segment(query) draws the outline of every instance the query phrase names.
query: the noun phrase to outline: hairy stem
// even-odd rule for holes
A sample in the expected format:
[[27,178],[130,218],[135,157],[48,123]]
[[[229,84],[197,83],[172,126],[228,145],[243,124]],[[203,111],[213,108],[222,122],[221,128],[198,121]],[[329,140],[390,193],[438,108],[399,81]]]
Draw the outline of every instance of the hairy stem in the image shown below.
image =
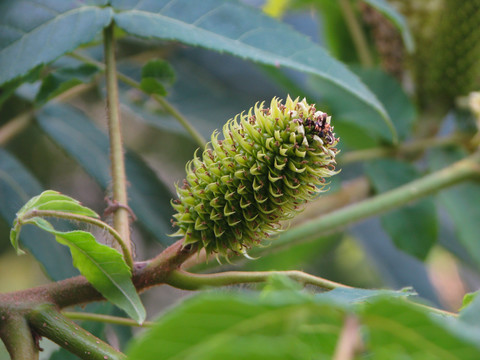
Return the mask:
[[110,144],[111,170],[112,182],[113,201],[118,203],[120,206],[114,210],[113,221],[114,227],[124,240],[128,249],[129,253],[133,253],[130,238],[129,213],[126,207],[128,206],[127,186],[125,168],[120,115],[118,93],[118,88],[116,68],[114,33],[114,22],[104,30],[104,42],[105,64],[106,79],[107,89],[108,125]]
[[[206,143],[205,139],[185,117],[169,102],[163,97],[157,94],[146,94],[150,96],[162,106],[164,110],[174,117],[184,128],[187,132],[196,142],[200,147],[204,148]],[[120,72],[117,72],[118,81],[119,80],[130,86],[143,92],[139,82],[136,81],[130,77]],[[70,54],[70,56],[79,60],[83,62],[88,63],[95,65],[104,70],[105,70],[105,65],[91,58],[80,54],[75,52]]]
[[148,321],[146,321],[141,324],[132,319],[115,316],[99,314],[94,313],[78,312],[71,312],[65,311],[61,313],[68,318],[72,320],[90,321],[106,323],[126,326],[143,327],[151,327],[155,323]]
[[361,63],[363,66],[370,67],[374,66],[374,62],[369,50],[368,44],[363,30],[360,25],[360,24],[352,6],[350,0],[340,0],[339,3],[348,28]]
[[308,284],[331,290],[340,287],[345,288],[349,288],[349,286],[334,282],[299,271],[294,270],[288,271],[259,271],[255,272],[233,271],[210,274],[194,274],[181,270],[177,270],[171,272],[167,278],[165,283],[178,288],[188,290],[196,290],[207,287],[216,287],[244,283],[252,283],[265,282],[271,275],[284,275],[303,284]]
[[83,359],[94,360],[116,360],[125,359],[126,356],[106,343],[91,334],[72,321],[63,316],[57,309],[50,305],[40,305],[27,315],[29,323],[39,335],[44,336]]
[[0,323],[0,337],[9,353],[12,360],[38,360],[39,356],[39,352],[28,323],[22,315],[18,313],[12,313],[2,312]]
[[52,217],[65,219],[73,221],[77,221],[94,225],[103,229],[107,230],[117,242],[121,248],[125,261],[130,268],[133,269],[133,259],[126,242],[124,240],[117,231],[107,224],[101,220],[86,216],[58,211],[48,210],[33,210],[26,213],[22,218],[22,222],[34,217]]

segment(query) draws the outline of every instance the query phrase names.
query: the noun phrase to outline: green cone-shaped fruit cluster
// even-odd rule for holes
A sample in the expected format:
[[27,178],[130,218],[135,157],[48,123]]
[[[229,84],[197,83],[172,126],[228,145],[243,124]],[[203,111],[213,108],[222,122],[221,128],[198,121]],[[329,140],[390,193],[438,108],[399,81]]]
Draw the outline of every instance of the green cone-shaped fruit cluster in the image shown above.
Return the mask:
[[303,100],[293,100],[288,97],[284,105],[276,97],[271,101],[270,108],[265,108],[262,103],[228,121],[223,128],[223,139],[219,140],[219,133],[215,132],[201,157],[196,156],[186,167],[187,174],[182,186],[176,186],[179,199],[171,202],[177,212],[172,223],[180,228],[175,235],[184,236],[184,244],[194,244],[210,253],[214,252],[225,255],[230,250],[236,253],[241,253],[280,229],[280,222],[293,217],[303,203],[312,199],[324,189],[325,178],[335,174],[336,139],[328,116]]

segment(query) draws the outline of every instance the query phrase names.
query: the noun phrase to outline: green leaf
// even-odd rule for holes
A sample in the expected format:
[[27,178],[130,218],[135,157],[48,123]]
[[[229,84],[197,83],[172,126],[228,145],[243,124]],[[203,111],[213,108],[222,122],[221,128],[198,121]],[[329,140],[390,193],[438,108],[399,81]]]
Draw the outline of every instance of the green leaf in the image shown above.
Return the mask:
[[408,52],[412,53],[415,49],[415,46],[413,38],[405,18],[398,12],[396,11],[394,7],[384,0],[362,0],[366,3],[373,7],[381,13],[392,22],[393,25],[397,27],[397,28],[401,34],[404,44]]
[[174,82],[175,78],[175,74],[173,69],[167,61],[161,60],[151,60],[142,68],[141,81],[140,85],[142,90],[149,94],[158,94],[162,96],[166,96],[167,92],[164,85],[170,85]]
[[322,27],[324,39],[327,45],[328,50],[338,59],[347,63],[359,63],[356,51],[352,51],[355,47],[341,8],[339,1],[323,0],[313,0],[311,1],[297,1],[306,6],[316,6],[321,19],[320,23]]
[[299,354],[301,359],[332,359],[339,344],[340,335],[344,327],[346,316],[358,318],[360,326],[355,330],[361,332],[363,343],[362,358],[381,359],[476,359],[480,356],[479,342],[465,331],[469,329],[456,319],[443,317],[425,308],[406,301],[402,298],[412,292],[353,289],[344,289],[333,295],[318,295],[314,298],[304,291],[295,291],[287,283],[287,289],[280,291],[269,289],[266,296],[249,293],[205,293],[191,298],[172,309],[157,320],[154,326],[132,342],[127,350],[128,360],[173,359],[246,359],[299,359]]
[[63,68],[49,74],[42,80],[42,84],[38,93],[37,93],[35,101],[40,104],[42,104],[79,84],[91,82],[93,76],[99,72],[98,67],[88,64],[84,64],[74,68]]
[[465,294],[462,301],[462,305],[460,309],[460,311],[463,310],[469,306],[478,295],[480,293],[477,291],[475,292],[473,292]]
[[[13,223],[16,216],[16,212],[30,199],[36,194],[40,193],[42,189],[39,183],[19,161],[3,149],[0,149],[0,215],[9,224]],[[72,260],[68,249],[54,241],[48,234],[33,227],[28,227],[22,230],[21,239],[22,243],[43,266],[48,276],[54,280],[60,280],[78,275],[78,271],[72,266]]]
[[98,243],[93,235],[84,231],[74,231],[66,232],[56,231],[50,223],[44,219],[38,218],[33,218],[30,221],[44,230],[54,235],[58,242],[69,247],[73,258],[73,264],[88,281],[108,300],[122,309],[133,319],[140,323],[144,322],[146,315],[145,310],[131,280],[131,273],[122,256],[118,251],[106,245]]
[[[391,212],[381,217],[383,227],[392,238],[397,247],[406,252],[421,259],[425,258],[431,248],[435,243],[437,238],[438,228],[435,205],[431,198],[427,198]],[[366,173],[376,191],[382,193],[414,180],[420,177],[420,175],[414,166],[408,163],[390,159],[388,160],[379,160],[371,162],[366,166]]]
[[18,241],[22,224],[26,222],[29,212],[30,213],[37,210],[46,210],[64,213],[69,213],[91,217],[95,218],[99,218],[99,215],[92,210],[81,205],[80,202],[72,198],[52,190],[48,190],[29,200],[18,212],[11,231],[10,234],[10,240],[12,245],[16,250],[19,255],[25,252],[19,248]]
[[[478,205],[480,202],[480,185],[475,182],[466,182],[440,192],[437,197],[454,223],[459,242],[463,245],[477,265],[480,266],[480,243],[477,238],[480,233],[480,208]],[[437,170],[449,165],[467,156],[464,151],[457,148],[451,148],[444,150],[431,151],[430,163],[433,170]]]
[[49,63],[62,55],[75,49],[81,45],[92,41],[99,32],[111,22],[113,12],[111,8],[101,8],[93,6],[88,6],[76,1],[18,1],[8,0],[0,3],[0,69],[0,85],[25,74],[32,69],[39,65]]
[[[377,97],[384,106],[396,129],[400,139],[405,139],[410,135],[412,127],[417,116],[416,108],[398,81],[389,74],[380,69],[366,69],[358,67],[352,69]],[[367,121],[364,117],[358,120],[362,122]]]
[[395,138],[395,131],[383,106],[364,84],[342,64],[333,58],[322,48],[303,35],[293,30],[286,25],[265,15],[258,10],[236,1],[212,0],[205,2],[193,2],[186,0],[148,0],[144,1],[134,0],[112,0],[110,4],[120,12],[115,14],[115,23],[128,33],[147,38],[154,38],[177,41],[194,46],[199,46],[216,51],[228,53],[249,60],[268,65],[281,66],[314,75],[344,90],[366,104],[377,112]]
[[96,218],[100,217],[97,213],[90,209],[81,205],[79,201],[68,196],[53,190],[47,190],[29,200],[20,210],[17,214],[17,217],[20,217],[27,212],[33,210],[47,210],[74,213],[80,215]]
[[316,294],[316,299],[321,300],[332,300],[336,303],[342,303],[346,304],[357,303],[362,303],[367,302],[379,297],[406,297],[416,295],[418,294],[410,288],[406,288],[398,291],[392,290],[384,290],[382,289],[378,290],[355,288],[337,288],[330,291],[323,293]]
[[458,319],[442,318],[404,300],[384,297],[365,304],[360,314],[360,319],[366,330],[370,355],[374,359],[435,359],[439,360],[452,359],[473,360],[480,358],[480,350],[478,346],[478,341],[473,341],[468,337],[464,336],[455,328],[458,323]]
[[128,360],[187,359],[205,360],[234,359],[260,359],[267,360],[274,359],[283,360],[303,358],[308,359],[323,358],[331,358],[342,326],[343,311],[334,305],[313,302],[310,296],[290,296],[284,301],[284,292],[276,292],[264,298],[242,294],[206,293],[187,300],[158,319],[154,327],[135,340],[127,350]]
[[157,79],[150,77],[146,77],[148,78],[142,78],[140,84],[141,89],[146,93],[149,94],[157,94],[161,96],[165,96],[167,95],[167,91],[160,81],[155,80]]
[[[82,113],[66,106],[56,105],[51,105],[44,108],[38,114],[37,119],[41,128],[61,147],[69,154],[105,189],[110,185],[111,180],[110,176],[109,147],[108,137],[103,133]],[[140,222],[161,242],[166,245],[172,241],[164,235],[171,233],[171,226],[169,221],[173,212],[170,202],[173,196],[169,189],[159,180],[154,172],[134,153],[126,151],[126,171],[129,182],[129,204]]]

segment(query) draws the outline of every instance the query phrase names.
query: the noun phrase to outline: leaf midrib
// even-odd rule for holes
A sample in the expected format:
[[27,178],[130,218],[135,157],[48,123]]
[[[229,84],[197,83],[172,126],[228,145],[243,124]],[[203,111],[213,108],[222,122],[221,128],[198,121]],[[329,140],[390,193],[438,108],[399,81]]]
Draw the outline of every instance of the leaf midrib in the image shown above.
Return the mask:
[[125,293],[121,286],[111,277],[109,273],[105,271],[101,265],[103,263],[99,263],[93,259],[90,255],[73,242],[69,240],[62,236],[63,233],[55,231],[55,235],[60,237],[69,243],[73,246],[85,256],[94,264],[100,264],[96,267],[99,268],[104,275],[114,284],[115,288],[116,288],[127,298],[139,317],[140,319],[140,313],[135,303],[130,297],[127,293]]

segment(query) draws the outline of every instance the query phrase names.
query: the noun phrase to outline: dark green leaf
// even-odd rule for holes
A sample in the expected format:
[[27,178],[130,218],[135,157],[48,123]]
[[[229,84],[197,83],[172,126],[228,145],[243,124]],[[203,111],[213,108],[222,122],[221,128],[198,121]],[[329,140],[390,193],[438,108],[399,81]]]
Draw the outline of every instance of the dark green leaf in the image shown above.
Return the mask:
[[[51,105],[43,109],[38,115],[37,119],[42,129],[69,154],[106,190],[110,183],[109,144],[107,136],[98,129],[84,114],[65,106]],[[164,244],[168,244],[172,241],[164,235],[171,233],[170,219],[173,212],[169,202],[173,196],[168,188],[160,181],[152,170],[134,153],[126,151],[126,170],[130,185],[128,189],[130,200],[129,204],[141,223],[158,239]]]
[[84,83],[89,83],[93,77],[99,70],[95,65],[85,64],[75,68],[63,68],[51,73],[44,78],[41,86],[35,100],[39,103],[42,104],[68,90],[77,85]]
[[8,0],[0,3],[0,69],[0,85],[24,74],[39,65],[49,63],[62,55],[75,49],[80,45],[90,42],[105,27],[111,22],[113,13],[110,7],[101,8],[93,6],[88,6],[76,1],[16,1]]
[[[392,120],[398,133],[399,139],[405,139],[410,135],[413,124],[417,116],[417,112],[414,105],[403,89],[398,81],[390,75],[379,69],[374,69],[354,68],[353,70],[377,97],[385,108],[389,116]],[[359,121],[366,121],[364,118]]]
[[127,351],[130,360],[185,359],[207,360],[228,359],[245,359],[279,360],[298,359],[300,353],[302,358],[309,359],[319,358],[324,359],[331,358],[342,326],[343,311],[333,305],[313,302],[309,296],[291,296],[284,302],[285,293],[280,291],[263,298],[239,294],[210,293],[194,297],[173,309],[158,320],[155,326],[133,342]]
[[394,7],[385,0],[362,0],[376,9],[391,21],[397,28],[401,34],[404,44],[406,48],[409,52],[413,52],[415,48],[414,40],[406,21],[404,17],[400,13],[396,11]]
[[[32,197],[43,190],[37,180],[12,156],[4,150],[0,149],[0,215],[5,219],[8,224],[12,224],[16,216],[16,212]],[[54,241],[51,236],[42,231],[33,227],[27,227],[22,231],[21,242],[43,266],[47,274],[54,280],[59,280],[78,275],[77,271],[72,265],[72,259],[68,249]]]
[[154,78],[163,83],[169,84],[169,85],[173,83],[175,79],[175,73],[173,69],[167,61],[156,59],[154,60],[150,60],[147,64],[143,66],[142,71],[142,78],[150,78],[148,77]]
[[[392,238],[397,247],[421,259],[425,258],[431,248],[435,243],[437,238],[438,226],[435,207],[432,199],[428,198],[408,205],[400,209],[395,210],[381,217],[383,227]],[[414,166],[407,163],[394,160],[379,160],[368,163],[366,173],[376,191],[380,193],[390,190],[411,181],[417,179],[420,175]]]
[[167,92],[165,88],[162,84],[162,83],[156,80],[155,78],[148,77],[146,78],[142,78],[141,83],[140,81],[140,86],[143,91],[148,94],[157,94],[162,96],[166,96]]
[[115,23],[130,34],[148,38],[154,38],[179,41],[186,44],[204,47],[215,51],[224,52],[246,59],[269,65],[283,66],[314,75],[340,88],[367,105],[381,118],[381,122],[392,135],[395,131],[382,105],[363,83],[342,64],[328,55],[326,51],[304,36],[296,32],[287,26],[263,14],[259,11],[235,1],[211,0],[207,2],[193,2],[186,0],[152,0],[142,1],[112,0],[112,6],[121,11],[115,14]]
[[141,301],[131,280],[131,272],[120,253],[116,250],[106,245],[98,243],[92,234],[84,231],[76,231],[64,232],[56,231],[48,221],[40,218],[34,218],[29,221],[55,236],[56,240],[60,243],[69,247],[72,255],[74,265],[89,282],[108,300],[122,309],[133,319],[141,324],[145,319],[146,313]]
[[[475,182],[466,182],[438,193],[438,198],[440,202],[445,208],[453,221],[459,241],[467,250],[478,266],[480,266],[480,242],[478,238],[480,231],[480,208],[478,205],[480,202],[480,185]],[[464,151],[457,148],[433,151],[430,162],[433,170],[438,170],[463,158],[465,155]]]
[[[309,86],[322,100],[329,107],[331,112],[334,116],[333,120],[337,122],[349,122],[353,125],[363,129],[369,136],[377,140],[390,141],[390,132],[376,112],[357,99],[350,97],[343,89],[336,87],[324,82],[319,82],[315,77],[309,80]],[[410,100],[405,93],[398,82],[389,75],[378,69],[371,69],[367,70],[359,68],[353,68],[354,72],[358,75],[363,82],[369,86],[371,90],[383,104],[397,131],[399,138],[403,139],[408,136],[412,125],[416,115],[416,111]],[[363,139],[356,140],[361,143]],[[351,146],[355,145],[348,143]]]
[[344,62],[351,63],[358,63],[358,56],[356,52],[351,50],[355,48],[355,46],[352,40],[351,35],[340,5],[340,1],[322,0],[314,0],[310,1],[298,1],[307,6],[317,6],[321,20],[325,41],[330,52],[338,59]]
[[169,64],[169,63],[163,60],[150,60],[142,69],[142,78],[140,83],[142,90],[149,94],[153,94],[154,93],[163,96],[167,94],[165,87],[165,85],[170,85],[174,82],[175,78],[175,74],[173,68]]
[[21,85],[26,82],[33,82],[39,79],[41,66],[38,66],[25,75],[15,79],[3,84],[0,88],[0,109],[4,102],[10,98],[14,94],[16,89]]

